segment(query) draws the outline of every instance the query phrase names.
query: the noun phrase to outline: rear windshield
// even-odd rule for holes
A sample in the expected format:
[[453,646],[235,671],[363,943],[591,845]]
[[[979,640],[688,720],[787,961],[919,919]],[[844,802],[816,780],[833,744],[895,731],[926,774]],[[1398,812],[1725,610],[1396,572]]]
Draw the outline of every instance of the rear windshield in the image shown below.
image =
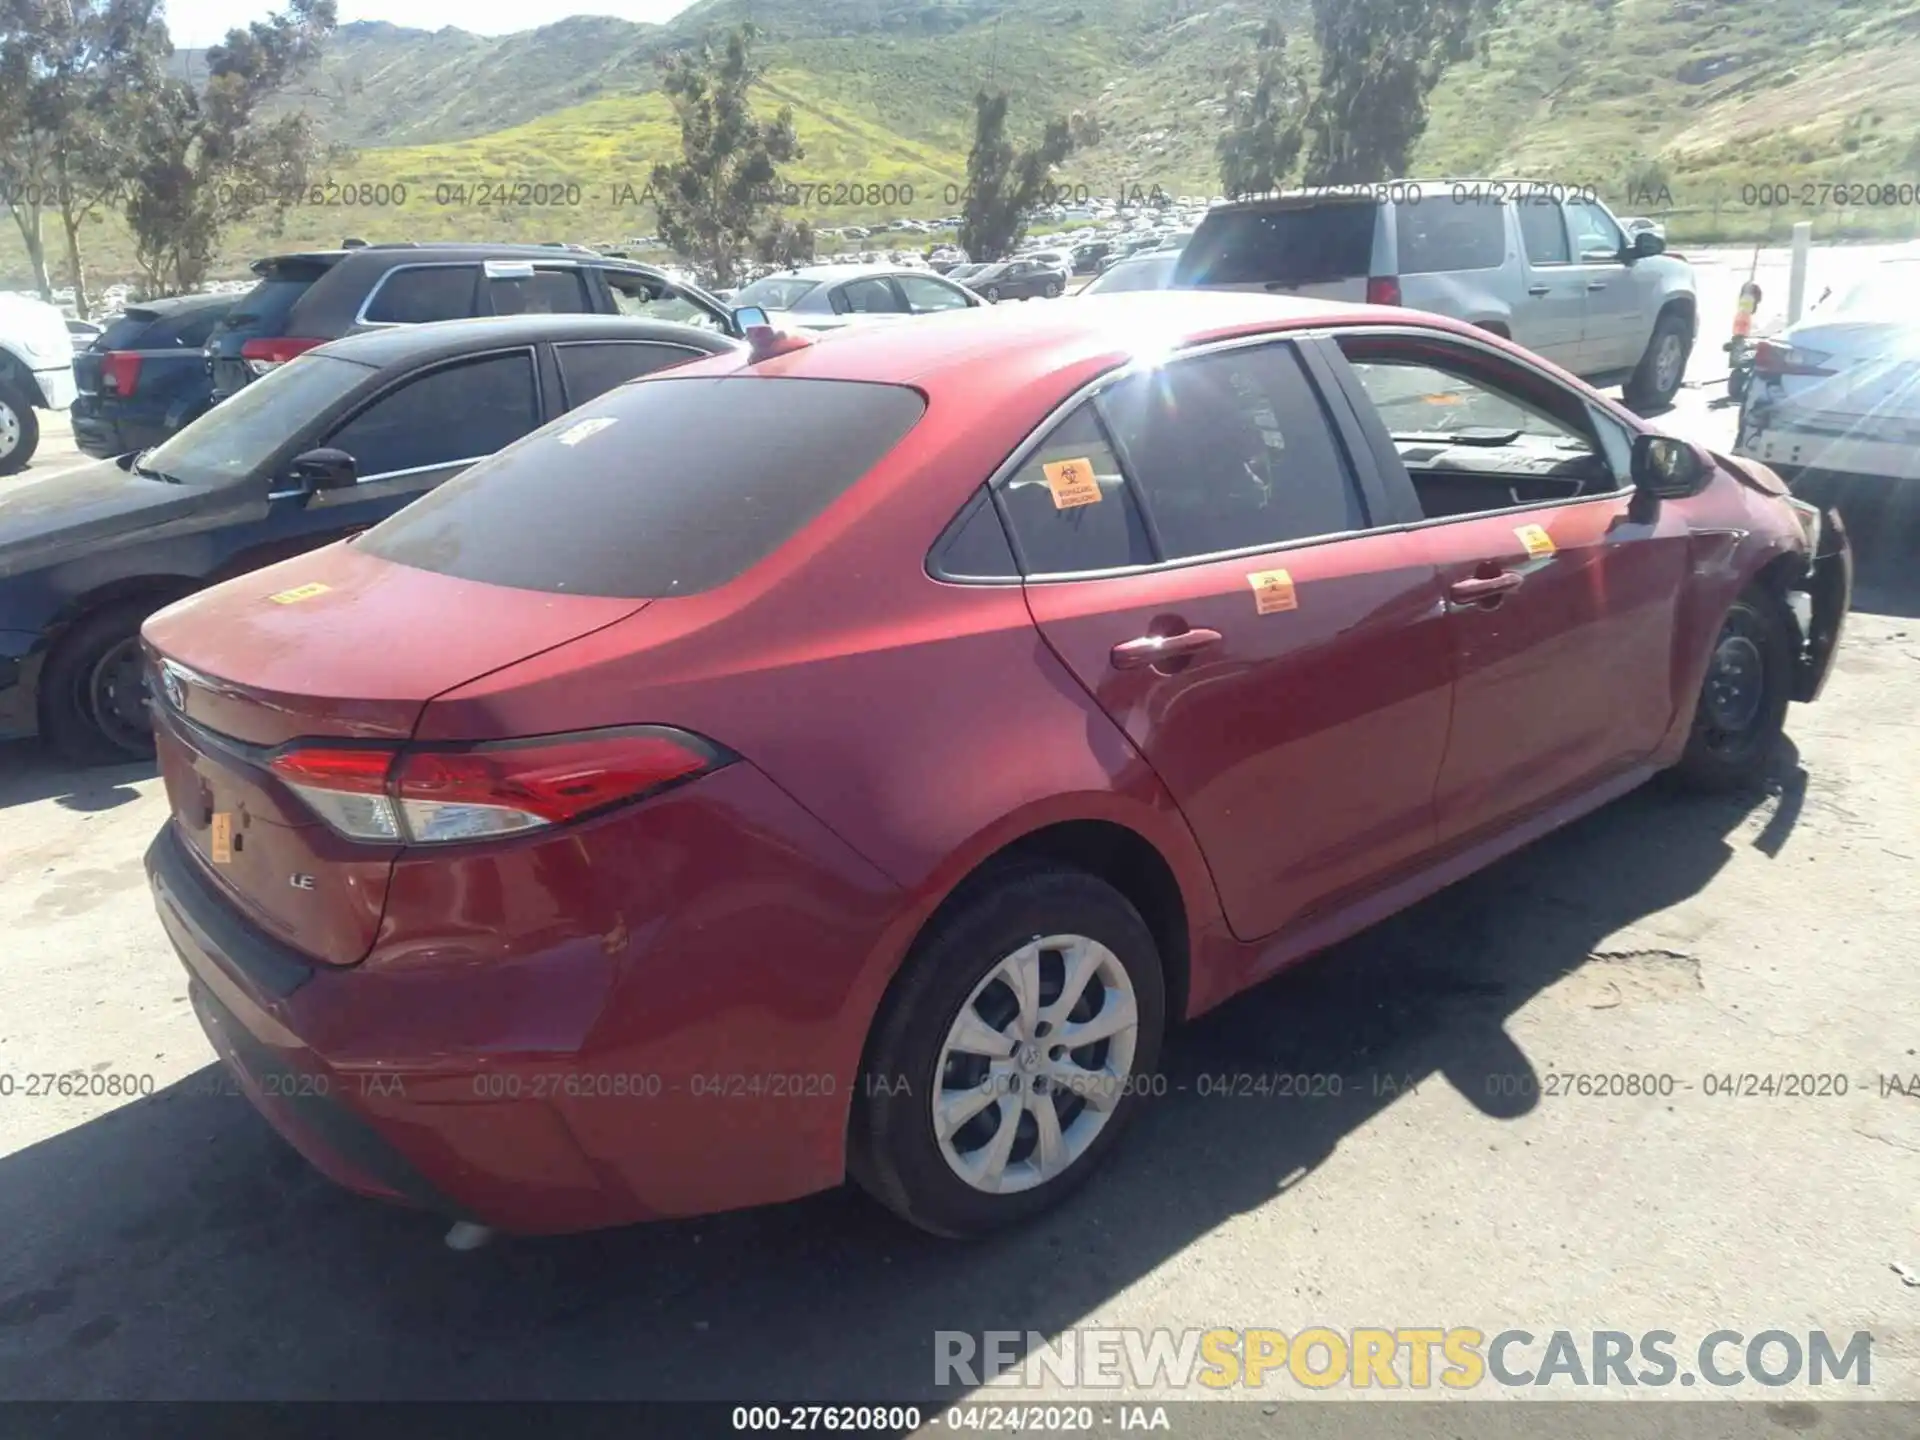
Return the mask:
[[92,348],[102,351],[135,349],[140,338],[158,318],[154,312],[143,310],[129,310],[108,324],[102,334],[92,342]]
[[457,578],[530,590],[639,599],[697,594],[736,578],[788,540],[883,458],[925,413],[919,392],[888,384],[746,376],[647,379],[615,389],[470,469],[363,535],[357,543],[375,556]]
[[1217,211],[1207,217],[1181,253],[1174,286],[1274,284],[1289,287],[1368,276],[1372,257],[1376,202],[1326,203],[1274,209]]
[[283,324],[296,301],[328,267],[309,263],[283,265],[274,269],[244,296],[217,328],[224,330],[245,328],[268,330]]

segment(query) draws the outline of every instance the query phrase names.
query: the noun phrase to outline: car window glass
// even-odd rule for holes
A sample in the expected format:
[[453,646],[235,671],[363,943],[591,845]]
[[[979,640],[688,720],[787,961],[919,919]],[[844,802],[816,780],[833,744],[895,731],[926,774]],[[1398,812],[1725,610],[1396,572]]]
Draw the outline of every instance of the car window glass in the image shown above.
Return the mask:
[[201,348],[207,343],[215,326],[226,312],[226,307],[210,306],[187,312],[177,317],[167,327],[171,343],[184,348]]
[[467,318],[475,314],[475,288],[480,272],[478,266],[432,266],[396,269],[384,278],[366,311],[366,320],[378,323],[429,323],[446,319]]
[[754,306],[769,310],[793,308],[807,294],[819,288],[820,282],[789,277],[766,277],[743,288],[735,295],[733,302],[737,307]]
[[1174,287],[1271,283],[1295,286],[1369,275],[1372,260],[1377,203],[1338,202],[1265,209],[1219,209],[1209,214],[1180,254]]
[[539,422],[532,357],[524,351],[470,360],[430,371],[391,390],[336,430],[326,444],[353,455],[361,479],[485,456],[534,430]]
[[835,309],[840,313],[902,313],[898,296],[887,278],[871,277],[846,282],[835,295]]
[[102,351],[135,349],[150,329],[158,329],[158,319],[152,311],[128,311],[107,325],[102,334],[92,344],[92,348]]
[[623,342],[566,343],[556,347],[568,408],[576,407],[629,380],[657,370],[698,358],[705,353],[689,347],[660,344]]
[[1366,521],[1358,490],[1292,346],[1269,345],[1226,351],[1181,361],[1123,382],[1100,396],[1100,409],[1117,439],[1168,558],[1183,558],[1285,543],[1364,528]]
[[497,315],[591,313],[593,309],[583,278],[575,269],[537,269],[531,277],[489,277],[487,282],[493,313]]
[[942,310],[968,308],[968,298],[954,286],[924,276],[902,276],[896,280],[914,313],[928,313]]
[[604,278],[611,289],[617,313],[673,323],[686,324],[717,331],[721,328],[719,317],[689,298],[665,288],[640,275],[603,271]]
[[951,527],[935,554],[935,573],[945,579],[1001,579],[1018,577],[1020,571],[1012,553],[1003,522],[990,497],[983,491],[977,493],[956,524]]
[[1000,496],[1027,575],[1071,574],[1153,563],[1155,558],[1141,516],[1095,409],[1089,401],[1059,423],[1019,469],[1001,485]]
[[1529,262],[1538,265],[1569,263],[1571,258],[1565,224],[1559,206],[1549,200],[1536,201],[1523,199],[1515,202],[1523,242]]
[[1569,200],[1564,203],[1575,255],[1583,259],[1597,255],[1607,259],[1616,256],[1625,244],[1621,232],[1610,216],[1596,204],[1582,200]]
[[1436,200],[1423,203],[1409,199],[1394,206],[1399,273],[1414,274],[1498,268],[1505,260],[1505,222],[1503,206],[1491,204],[1444,204]]
[[1624,487],[1631,483],[1631,467],[1633,432],[1620,422],[1596,406],[1589,403],[1587,408],[1590,426],[1597,438],[1611,474],[1619,486]]
[[1349,362],[1390,433],[1397,439],[1415,439],[1477,430],[1500,431],[1518,430],[1524,434],[1550,439],[1585,439],[1563,422],[1469,376],[1415,361],[1358,359]]
[[217,405],[142,457],[141,466],[190,485],[215,485],[248,479],[294,436],[375,374],[370,367],[328,356],[308,354],[280,366]]

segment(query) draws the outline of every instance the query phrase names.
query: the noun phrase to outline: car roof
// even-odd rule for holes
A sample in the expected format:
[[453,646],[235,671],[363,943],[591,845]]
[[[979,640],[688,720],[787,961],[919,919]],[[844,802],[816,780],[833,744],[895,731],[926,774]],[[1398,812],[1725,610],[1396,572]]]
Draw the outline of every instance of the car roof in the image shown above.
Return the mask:
[[559,262],[587,262],[664,277],[665,272],[658,267],[623,257],[608,255],[585,247],[505,242],[405,242],[379,242],[345,249],[328,249],[282,252],[258,258],[249,267],[256,273],[283,261],[307,261],[330,266],[356,257],[369,257],[363,263],[383,262],[389,265],[429,263],[439,261],[482,261],[487,259]]
[[232,307],[243,298],[241,293],[202,293],[167,297],[126,304],[122,314],[150,314],[160,317],[206,308]]
[[797,279],[821,282],[870,276],[929,273],[896,264],[849,262],[845,263],[825,263],[772,272],[759,278],[773,280]]
[[479,317],[410,325],[384,326],[331,341],[313,351],[379,368],[399,363],[419,363],[501,346],[588,340],[668,343],[692,346],[716,355],[743,348],[740,343],[709,329],[657,320],[602,314],[570,314]]

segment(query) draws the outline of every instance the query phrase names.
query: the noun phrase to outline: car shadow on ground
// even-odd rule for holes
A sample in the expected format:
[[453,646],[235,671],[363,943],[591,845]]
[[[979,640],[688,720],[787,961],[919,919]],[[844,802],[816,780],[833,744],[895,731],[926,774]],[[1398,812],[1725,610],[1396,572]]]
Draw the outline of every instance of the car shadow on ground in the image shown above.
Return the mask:
[[[1648,787],[1240,998],[1176,1035],[1168,1049],[1169,1094],[1147,1105],[1111,1164],[1060,1210],[1020,1231],[966,1246],[921,1237],[848,1189],[781,1207],[574,1237],[504,1240],[467,1255],[443,1248],[439,1222],[345,1194],[317,1176],[257,1118],[214,1068],[0,1160],[0,1392],[20,1398],[663,1398],[912,1401],[932,1411],[957,1395],[935,1385],[935,1331],[1000,1329],[1055,1335],[1231,1218],[1276,1200],[1388,1107],[1404,1081],[1449,1083],[1495,1121],[1526,1112],[1531,1064],[1505,1029],[1514,1012],[1583,967],[1621,964],[1595,955],[1622,928],[1698,893],[1734,854],[1735,833],[1766,797],[1682,797]],[[1201,1076],[1272,1073],[1341,1075],[1340,1094],[1309,1100],[1202,1093]],[[1775,792],[1790,788],[1800,761],[1789,744],[1777,758]]]
[[78,811],[95,812],[115,808],[139,798],[134,783],[153,778],[157,772],[152,760],[89,768],[68,767],[57,760],[36,740],[0,742],[0,810],[50,798],[63,808]]

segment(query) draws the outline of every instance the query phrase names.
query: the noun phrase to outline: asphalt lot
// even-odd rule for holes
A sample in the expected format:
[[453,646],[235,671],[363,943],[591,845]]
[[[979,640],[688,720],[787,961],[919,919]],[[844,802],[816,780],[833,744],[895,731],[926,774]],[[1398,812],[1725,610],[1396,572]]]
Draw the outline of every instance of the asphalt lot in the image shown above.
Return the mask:
[[[1031,1229],[966,1248],[920,1238],[851,1192],[706,1220],[449,1252],[432,1220],[350,1197],[317,1176],[226,1088],[186,1004],[183,974],[154,920],[139,857],[166,810],[149,767],[66,773],[24,744],[0,748],[0,1074],[16,1081],[0,1108],[0,1396],[23,1398],[634,1398],[948,1400],[959,1392],[935,1386],[935,1332],[1123,1327],[1475,1326],[1481,1329],[1675,1331],[1683,1359],[1710,1330],[1873,1333],[1871,1387],[1749,1384],[1714,1394],[1784,1403],[1787,1428],[1817,1435],[1826,1400],[1920,1397],[1920,1098],[1889,1091],[1882,1076],[1920,1077],[1920,743],[1920,551],[1870,554],[1837,673],[1819,705],[1796,708],[1766,796],[1703,801],[1645,789],[1223,1008],[1172,1042],[1169,1096],[1149,1109],[1110,1169],[1066,1208]],[[1746,265],[1703,261],[1703,340],[1668,428],[1721,447],[1732,443],[1719,354]],[[151,1078],[154,1094],[136,1101],[25,1096],[24,1077],[52,1071]],[[1201,1095],[1201,1075],[1340,1074],[1338,1098]],[[1705,1076],[1845,1075],[1845,1095],[1709,1097]],[[1667,1097],[1544,1095],[1556,1075],[1625,1073],[1676,1077]],[[77,463],[68,439],[51,435],[32,476]],[[1277,1378],[1263,1400],[1308,1393]],[[1544,1398],[1597,1396],[1556,1382]]]

